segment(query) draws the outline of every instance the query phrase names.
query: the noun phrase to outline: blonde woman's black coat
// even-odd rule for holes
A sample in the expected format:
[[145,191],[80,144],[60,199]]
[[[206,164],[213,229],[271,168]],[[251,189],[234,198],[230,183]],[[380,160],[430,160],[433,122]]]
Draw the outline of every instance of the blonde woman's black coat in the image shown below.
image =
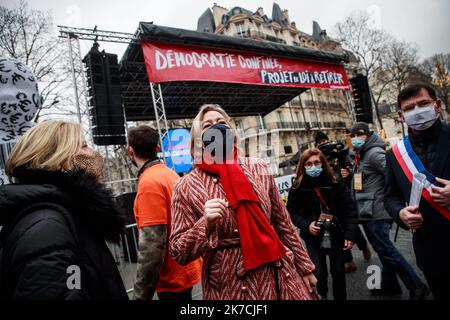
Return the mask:
[[[104,240],[118,241],[124,226],[124,220],[114,206],[111,195],[92,177],[87,176],[83,172],[63,173],[23,170],[13,172],[20,183],[2,186],[0,190],[0,224],[2,228],[0,235],[0,291],[2,299],[51,300],[118,300],[127,299],[127,294],[115,262]],[[77,273],[79,267],[79,278],[69,278]]]

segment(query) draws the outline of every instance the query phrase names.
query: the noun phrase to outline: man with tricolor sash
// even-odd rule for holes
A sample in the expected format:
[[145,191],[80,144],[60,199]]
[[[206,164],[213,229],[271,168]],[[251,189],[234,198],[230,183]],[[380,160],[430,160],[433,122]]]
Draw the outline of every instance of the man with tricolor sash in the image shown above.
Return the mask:
[[[435,299],[450,299],[450,126],[440,119],[442,103],[437,97],[435,90],[431,86],[424,84],[415,84],[407,87],[401,91],[398,97],[399,116],[408,126],[408,136],[386,153],[386,163],[385,206],[390,214],[402,227],[413,231],[413,243],[417,264],[424,274]],[[416,173],[421,173],[426,176],[419,206],[410,206],[409,202],[413,178]]]
[[372,295],[397,295],[402,293],[402,289],[399,283],[399,277],[410,293],[410,300],[424,300],[429,294],[429,290],[417,273],[390,239],[390,231],[393,219],[384,207],[384,193],[386,173],[386,155],[385,144],[378,134],[370,130],[368,124],[364,122],[357,122],[350,128],[350,134],[355,156],[355,166],[353,172],[352,192],[358,208],[359,220],[372,247],[379,257],[382,267],[380,288],[371,289]]

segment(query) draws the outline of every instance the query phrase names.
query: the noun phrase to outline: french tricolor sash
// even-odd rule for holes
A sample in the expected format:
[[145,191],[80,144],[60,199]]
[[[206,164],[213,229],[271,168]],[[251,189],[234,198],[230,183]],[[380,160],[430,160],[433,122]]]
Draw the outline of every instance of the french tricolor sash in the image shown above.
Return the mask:
[[433,201],[430,195],[431,191],[431,186],[436,183],[436,178],[429,172],[425,168],[421,162],[419,158],[413,150],[408,137],[405,137],[404,139],[395,145],[392,149],[394,155],[396,159],[410,183],[412,184],[414,174],[419,172],[425,175],[426,179],[422,193],[422,196],[428,203],[431,206],[441,214],[448,220],[450,220],[450,209],[445,207],[440,206]]

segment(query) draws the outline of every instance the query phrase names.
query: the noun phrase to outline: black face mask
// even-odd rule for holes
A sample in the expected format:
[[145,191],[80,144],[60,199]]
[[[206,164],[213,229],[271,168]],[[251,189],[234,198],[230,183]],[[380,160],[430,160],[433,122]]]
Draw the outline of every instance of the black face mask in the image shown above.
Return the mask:
[[217,157],[221,159],[230,158],[232,157],[232,152],[234,148],[234,138],[233,133],[231,128],[226,125],[222,124],[215,124],[209,128],[203,133],[202,140],[204,144],[205,148],[204,150],[208,151],[213,157]]

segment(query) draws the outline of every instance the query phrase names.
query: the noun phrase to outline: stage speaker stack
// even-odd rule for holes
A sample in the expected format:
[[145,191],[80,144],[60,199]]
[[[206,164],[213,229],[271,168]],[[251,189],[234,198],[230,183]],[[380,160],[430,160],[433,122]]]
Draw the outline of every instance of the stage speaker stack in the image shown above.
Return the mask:
[[355,106],[355,110],[356,120],[359,122],[373,123],[373,114],[372,101],[368,83],[367,76],[359,75],[349,80],[352,88],[352,94]]
[[94,43],[93,47],[83,59],[86,69],[89,105],[89,114],[93,136],[94,143],[97,145],[122,145],[126,144],[125,121],[120,88],[120,75],[117,55],[105,53],[105,51],[100,52],[98,48],[98,44]]

